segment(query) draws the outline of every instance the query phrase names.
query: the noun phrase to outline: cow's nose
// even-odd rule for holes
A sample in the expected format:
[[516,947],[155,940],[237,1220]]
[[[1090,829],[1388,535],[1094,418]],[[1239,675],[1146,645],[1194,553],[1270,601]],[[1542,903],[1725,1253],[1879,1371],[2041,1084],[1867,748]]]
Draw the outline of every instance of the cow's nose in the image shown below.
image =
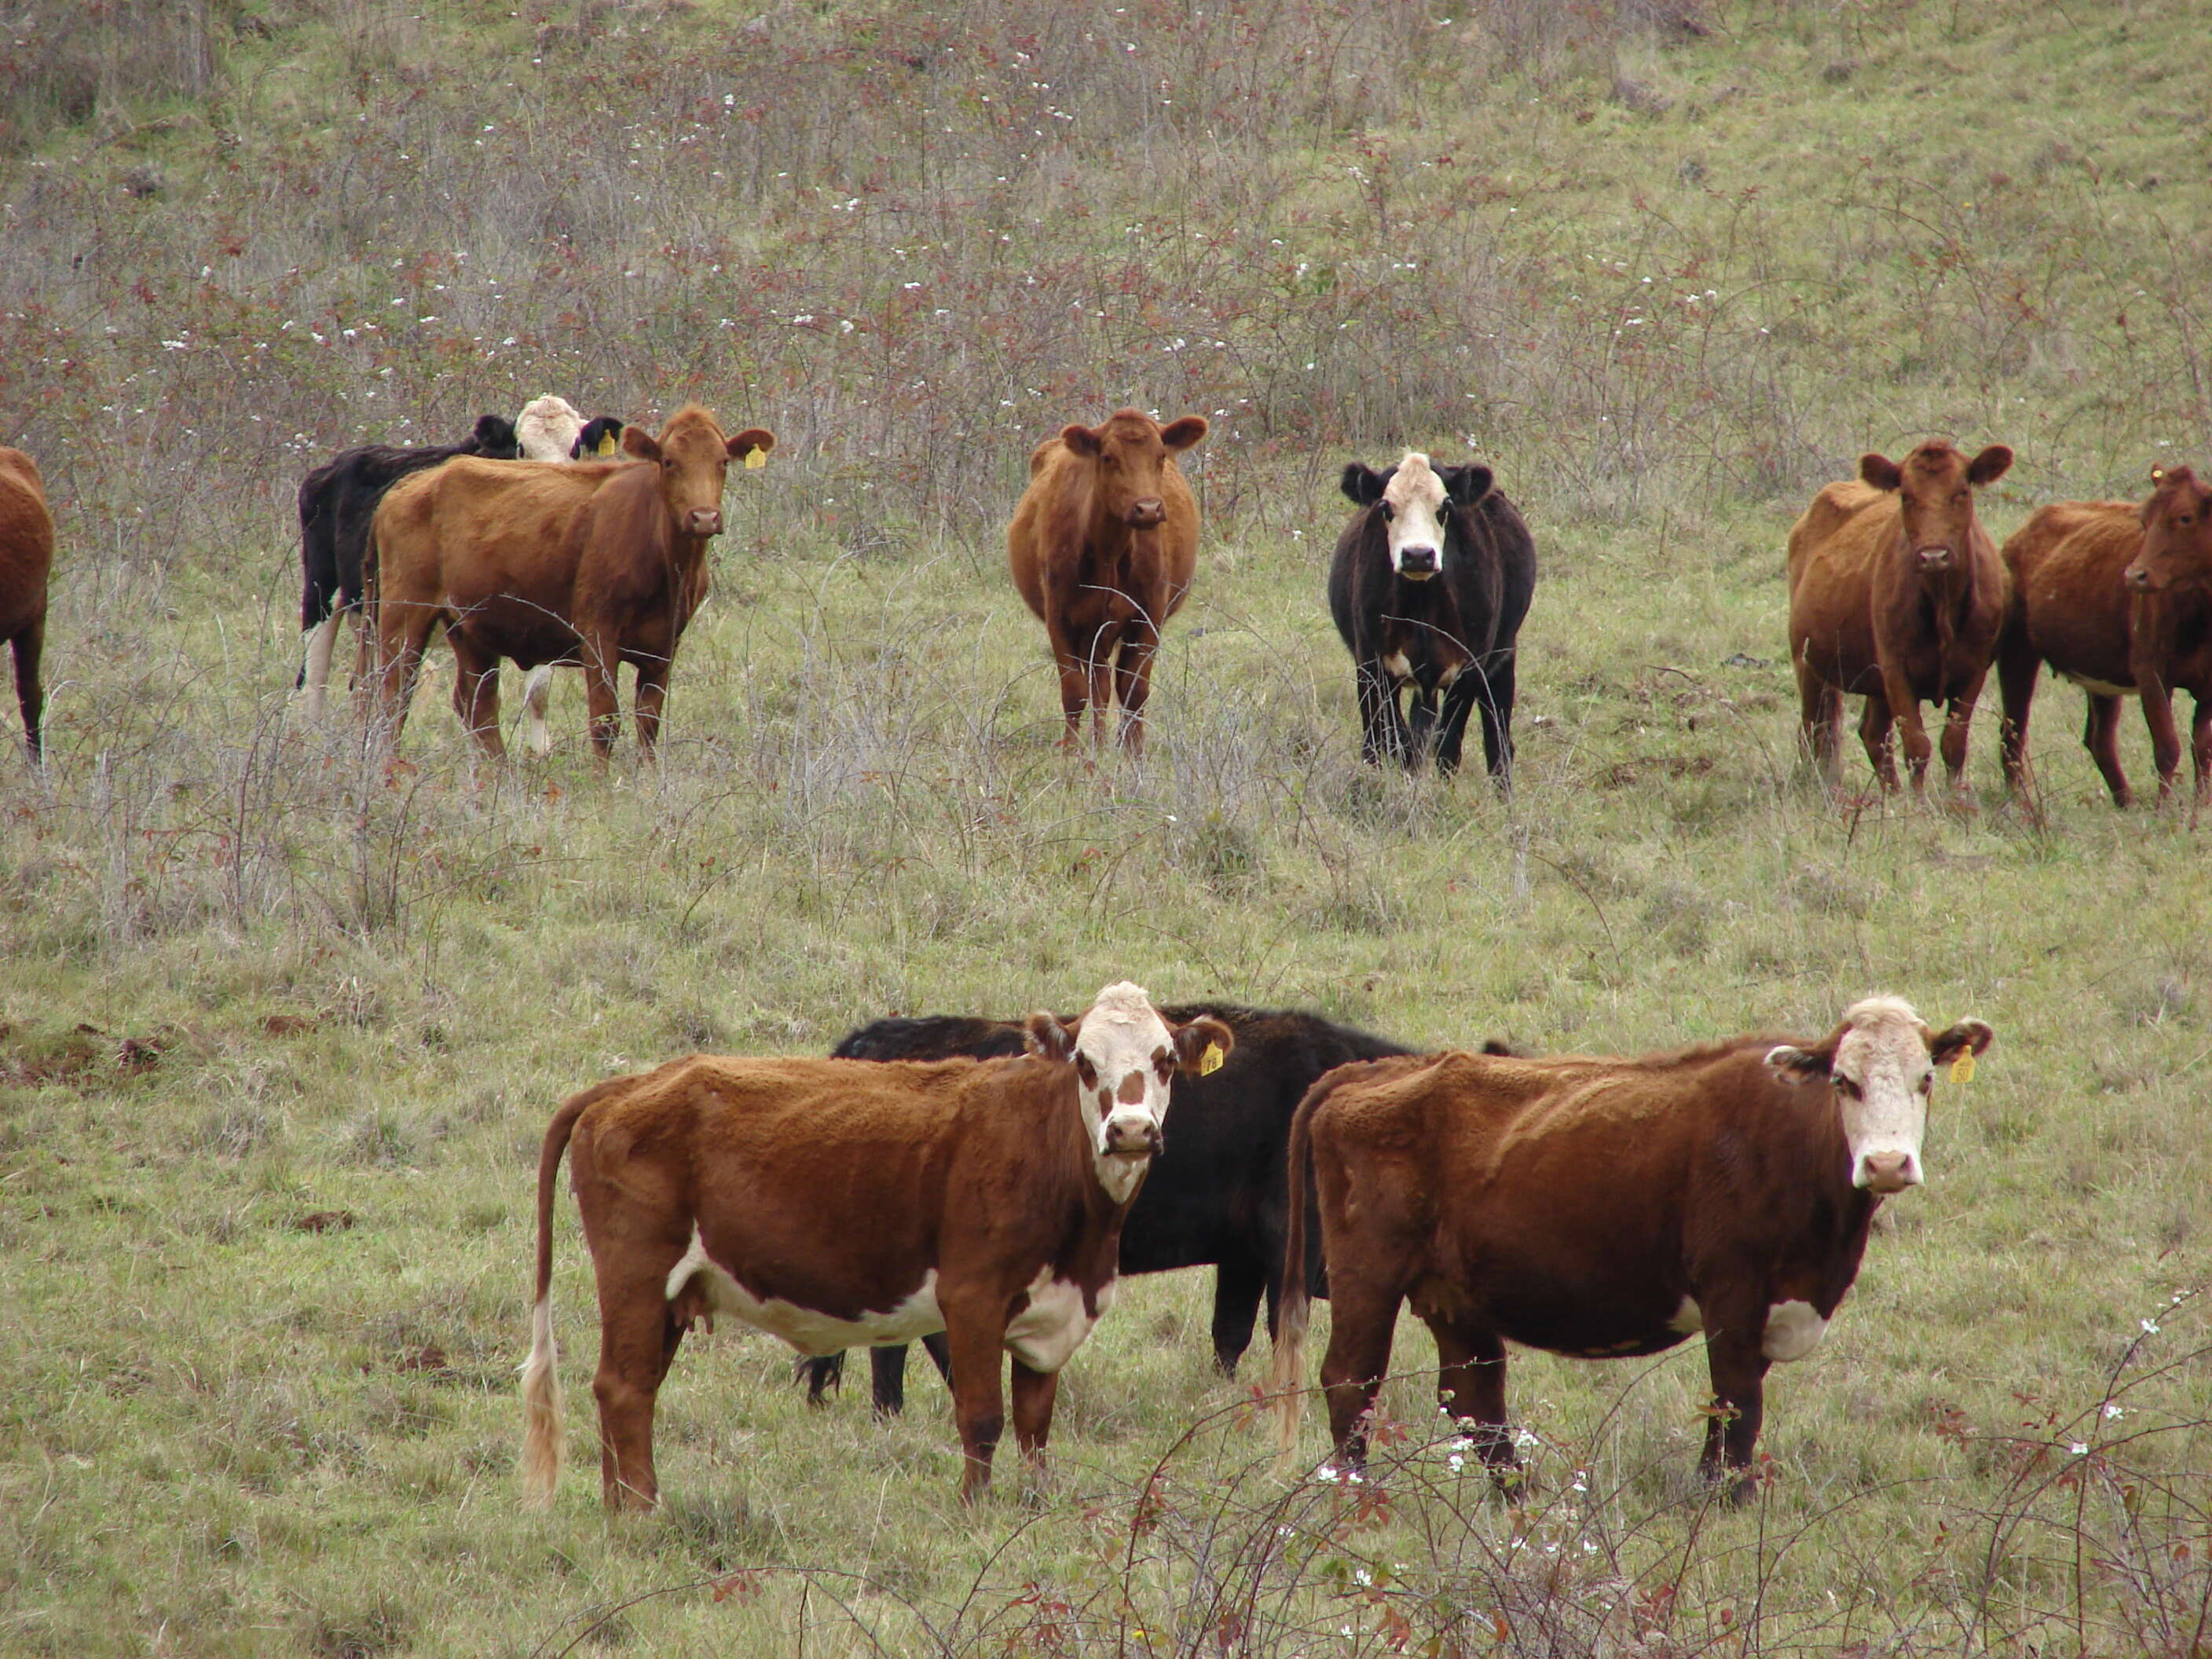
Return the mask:
[[1437,568],[1437,553],[1434,546],[1408,545],[1400,549],[1400,568],[1403,574],[1412,576],[1425,576],[1434,574]]
[[1911,1153],[1904,1152],[1869,1153],[1864,1160],[1864,1187],[1879,1194],[1894,1194],[1919,1182],[1920,1177]]
[[1148,1117],[1116,1117],[1109,1121],[1106,1135],[1107,1151],[1111,1153],[1152,1156],[1158,1154],[1164,1142],[1158,1123]]
[[1921,567],[1925,569],[1938,570],[1948,568],[1952,559],[1952,550],[1946,546],[1921,547],[1917,552]]
[[2139,592],[2148,592],[2152,586],[2148,571],[2138,566],[2130,566],[2124,573],[2124,580],[2128,588]]
[[1127,522],[1133,527],[1150,527],[1158,526],[1165,520],[1164,501],[1159,498],[1146,498],[1134,501],[1128,511]]
[[689,513],[686,522],[687,533],[696,537],[708,538],[720,534],[722,528],[722,516],[719,509],[695,508]]

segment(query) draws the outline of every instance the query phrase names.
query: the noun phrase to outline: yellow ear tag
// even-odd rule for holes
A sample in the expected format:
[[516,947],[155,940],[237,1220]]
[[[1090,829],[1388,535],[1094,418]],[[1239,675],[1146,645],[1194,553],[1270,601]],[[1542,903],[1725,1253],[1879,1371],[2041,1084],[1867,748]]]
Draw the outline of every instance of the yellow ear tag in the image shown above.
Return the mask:
[[611,434],[603,435],[597,447],[596,453],[600,458],[612,457],[617,452],[617,445],[615,438]]
[[748,452],[744,463],[746,470],[757,470],[764,467],[767,463],[767,452],[757,447]]
[[1962,1085],[1972,1082],[1976,1066],[1976,1057],[1971,1049],[1963,1049],[1954,1060],[1950,1068],[1949,1079],[1952,1083]]
[[1224,1062],[1224,1056],[1222,1049],[1218,1042],[1209,1042],[1200,1058],[1197,1070],[1200,1076],[1206,1076],[1219,1069]]

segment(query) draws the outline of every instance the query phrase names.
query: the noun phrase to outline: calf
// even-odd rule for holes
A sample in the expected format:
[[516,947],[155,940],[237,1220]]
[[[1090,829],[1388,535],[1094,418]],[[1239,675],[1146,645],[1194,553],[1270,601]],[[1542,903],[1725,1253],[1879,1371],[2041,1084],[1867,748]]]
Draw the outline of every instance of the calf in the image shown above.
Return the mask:
[[512,460],[520,453],[514,425],[501,416],[481,415],[470,437],[455,445],[416,447],[367,446],[346,451],[307,474],[297,493],[303,574],[302,628],[308,636],[306,655],[296,684],[306,691],[311,717],[321,714],[337,631],[343,616],[359,613],[363,594],[363,560],[369,525],[386,491],[406,476],[461,456]]
[[[524,459],[555,462],[616,457],[624,422],[612,416],[599,416],[586,422],[574,406],[555,394],[544,394],[524,407],[515,423]],[[551,743],[547,718],[553,667],[542,664],[528,672],[524,691],[524,719],[527,748],[539,757],[550,753]]]
[[[1334,1066],[1407,1053],[1396,1043],[1307,1012],[1206,1002],[1164,1007],[1162,1016],[1174,1024],[1216,1020],[1235,1035],[1235,1048],[1224,1064],[1177,1084],[1176,1128],[1132,1208],[1121,1237],[1118,1267],[1123,1274],[1143,1274],[1209,1264],[1217,1268],[1211,1330],[1216,1364],[1231,1376],[1251,1338],[1263,1296],[1273,1330],[1285,1231],[1285,1150],[1291,1115],[1310,1084]],[[878,1060],[988,1058],[1022,1052],[1024,1027],[1016,1022],[958,1017],[881,1019],[847,1035],[834,1051],[840,1057]],[[902,1407],[904,1349],[878,1347],[872,1356],[874,1405],[886,1413]],[[841,1362],[823,1358],[809,1364],[810,1398],[817,1402]]]
[[[1379,471],[1357,461],[1346,466],[1341,490],[1359,510],[1339,538],[1328,582],[1330,611],[1355,664],[1364,756],[1372,764],[1389,757],[1416,770],[1431,749],[1440,774],[1457,769],[1469,709],[1480,708],[1486,764],[1493,777],[1510,784],[1517,632],[1530,604],[1535,576],[1534,540],[1518,512],[1481,465],[1436,467],[1425,454],[1408,450],[1399,463]],[[1401,711],[1401,693],[1409,684],[1414,690],[1410,720]]]
[[1971,1018],[1936,1034],[1899,999],[1876,996],[1852,1005],[1826,1038],[1808,1046],[1761,1036],[1638,1059],[1567,1057],[1533,1060],[1448,1054],[1346,1066],[1320,1079],[1300,1105],[1291,1131],[1285,1289],[1274,1374],[1280,1451],[1293,1455],[1304,1383],[1305,1187],[1316,1186],[1334,1323],[1322,1372],[1336,1458],[1356,1468],[1365,1456],[1364,1420],[1388,1366],[1400,1303],[1408,1300],[1438,1341],[1440,1406],[1467,1422],[1494,1474],[1515,1464],[1504,1397],[1505,1340],[1586,1358],[1652,1355],[1702,1332],[1719,1412],[1709,1419],[1701,1468],[1709,1477],[1734,1474],[1735,1499],[1748,1498],[1767,1367],[1810,1353],[1855,1278],[1878,1202],[1923,1179],[1921,1144],[1934,1066],[1986,1050],[1991,1028]]
[[[2008,787],[2023,787],[2027,732],[2038,677],[2045,663],[2088,694],[2084,740],[2118,806],[2127,807],[2134,799],[2118,753],[2120,699],[2141,692],[2160,777],[2160,804],[2170,798],[2181,751],[2170,704],[2175,688],[2195,694],[2197,799],[2204,800],[2212,754],[2212,554],[2203,507],[2190,501],[2194,476],[2182,468],[2153,472],[2154,495],[2143,504],[2109,501],[2052,503],[2039,508],[2002,549],[2011,580],[2010,610],[1997,663],[2004,704],[2003,758]],[[2147,554],[2147,528],[2155,521],[2163,526],[2166,549],[2185,549],[2194,530],[2197,551],[2171,559],[2172,577],[2162,585],[2130,581],[2130,572]]]
[[18,703],[28,752],[34,764],[43,762],[43,694],[40,670],[53,545],[53,527],[39,470],[30,456],[16,449],[0,447],[0,641],[7,641],[12,650]]
[[566,1151],[599,1290],[602,1348],[594,1387],[601,1423],[603,1498],[611,1510],[657,1503],[651,1436],[655,1398],[685,1331],[720,1312],[775,1333],[806,1354],[944,1331],[950,1344],[966,1501],[983,1492],[1003,1423],[999,1352],[1012,1353],[1013,1423],[1021,1450],[1040,1469],[1060,1370],[1112,1302],[1119,1233],[1161,1140],[1171,1076],[1235,1039],[1218,1020],[1164,1021],[1137,986],[1109,986],[1073,1026],[1047,1013],[1030,1017],[1024,1058],[885,1065],[844,1060],[693,1058],[589,1089],[564,1103],[547,1131],[539,1165],[536,1291],[531,1351],[523,1375],[526,1491],[548,1502],[562,1462],[550,1293],[554,1186]]
[[527,670],[547,663],[585,667],[592,744],[602,764],[609,758],[618,726],[616,672],[624,663],[636,670],[635,715],[641,751],[652,755],[677,642],[708,590],[705,547],[723,526],[720,503],[729,459],[767,453],[775,440],[759,428],[726,437],[708,411],[690,404],[673,416],[658,439],[635,425],[624,430],[626,461],[501,466],[464,459],[404,482],[388,494],[372,525],[372,583],[380,666],[378,697],[394,739],[404,720],[422,653],[434,629],[443,623],[457,661],[455,705],[466,727],[495,760],[505,757],[498,727],[497,664],[507,657]]
[[1142,754],[1144,711],[1161,626],[1182,604],[1194,574],[1199,520],[1196,504],[1173,456],[1202,441],[1209,428],[1206,418],[1192,414],[1164,426],[1134,409],[1124,409],[1096,429],[1072,423],[1034,450],[1030,478],[1008,530],[1009,563],[1017,588],[1032,612],[1045,623],[1058,671],[1066,727],[1060,746],[1075,748],[1086,702],[1091,710],[1093,746],[1103,746],[1107,708],[1116,696],[1121,703],[1120,740],[1132,754]]
[[1838,750],[1844,695],[1864,694],[1862,741],[1884,789],[1898,787],[1890,729],[1900,726],[1915,794],[1922,794],[1931,749],[1918,709],[1923,700],[1948,704],[1941,748],[1954,793],[1963,797],[1969,727],[2007,609],[2007,578],[1995,544],[1975,517],[1973,491],[2002,477],[2014,459],[2008,447],[1991,445],[1970,459],[1947,442],[1931,440],[1898,463],[1874,453],[1862,457],[1859,479],[1826,485],[1789,533],[1790,642],[1801,696],[1803,743],[1810,757],[1832,788],[1839,780]]

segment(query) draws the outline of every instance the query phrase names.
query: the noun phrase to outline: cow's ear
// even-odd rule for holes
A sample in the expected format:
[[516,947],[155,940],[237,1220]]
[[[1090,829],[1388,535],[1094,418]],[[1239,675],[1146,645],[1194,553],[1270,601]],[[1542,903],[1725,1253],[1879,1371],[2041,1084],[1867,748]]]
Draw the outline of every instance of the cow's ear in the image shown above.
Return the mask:
[[1878,489],[1893,492],[1901,483],[1902,472],[1898,464],[1876,453],[1868,453],[1860,457],[1859,475],[1862,480]]
[[515,429],[509,419],[495,414],[481,415],[472,434],[473,441],[479,449],[490,453],[503,450],[513,451],[519,447]]
[[1366,507],[1381,499],[1384,486],[1384,477],[1364,463],[1353,462],[1346,466],[1340,480],[1340,490],[1355,506]]
[[1473,507],[1493,488],[1494,477],[1491,469],[1479,464],[1470,464],[1461,466],[1448,466],[1439,470],[1449,500],[1463,507]]
[[1503,1057],[1522,1057],[1514,1048],[1504,1041],[1493,1038],[1486,1040],[1480,1052],[1486,1056]]
[[1827,1082],[1831,1079],[1837,1043],[1833,1038],[1810,1050],[1784,1044],[1773,1048],[1765,1055],[1765,1062],[1784,1082],[1801,1085]]
[[1173,1035],[1178,1071],[1187,1074],[1204,1074],[1216,1068],[1235,1047],[1235,1036],[1228,1024],[1212,1016],[1202,1016],[1175,1030]]
[[1990,445],[1979,453],[1969,465],[1967,475],[1969,483],[1977,489],[1993,483],[2004,475],[2014,461],[2014,452],[2004,445]]
[[1210,430],[1209,422],[1203,416],[1189,415],[1177,419],[1161,428],[1161,441],[1170,453],[1188,450],[1203,441]]
[[622,447],[624,453],[635,459],[647,461],[656,461],[661,459],[661,449],[654,437],[641,426],[634,424],[625,428],[622,438]]
[[1063,428],[1059,435],[1060,441],[1071,453],[1087,458],[1096,458],[1103,450],[1103,440],[1099,434],[1079,423],[1070,423]]
[[776,441],[773,433],[763,428],[750,428],[726,439],[726,453],[731,459],[740,459],[755,451],[765,453],[773,450]]
[[1981,1054],[1991,1045],[1994,1035],[1992,1028],[1981,1019],[1964,1019],[1929,1040],[1931,1059],[1938,1064],[1952,1061],[1963,1054]]
[[1066,1062],[1074,1052],[1074,1032],[1053,1013],[1040,1012],[1030,1015],[1024,1024],[1025,1050],[1029,1054],[1055,1062]]

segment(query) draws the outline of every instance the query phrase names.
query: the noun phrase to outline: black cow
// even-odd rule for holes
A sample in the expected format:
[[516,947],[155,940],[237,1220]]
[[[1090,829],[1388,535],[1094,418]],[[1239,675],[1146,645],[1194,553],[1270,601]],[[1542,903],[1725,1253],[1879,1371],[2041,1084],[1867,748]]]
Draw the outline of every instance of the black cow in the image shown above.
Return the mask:
[[612,458],[617,453],[625,423],[618,418],[603,416],[593,418],[583,426],[569,453],[569,459],[575,460]]
[[[1414,770],[1431,748],[1440,774],[1457,769],[1469,709],[1480,708],[1486,763],[1492,776],[1510,786],[1517,632],[1529,605],[1536,575],[1534,542],[1523,520],[1482,465],[1434,467],[1427,456],[1410,450],[1396,465],[1379,471],[1357,462],[1346,465],[1340,488],[1360,510],[1339,538],[1329,575],[1328,598],[1335,624],[1355,659],[1364,757],[1372,764],[1390,757]],[[1401,711],[1401,694],[1409,681],[1414,688],[1410,720]]]
[[[1303,1011],[1255,1010],[1234,1004],[1200,1003],[1160,1009],[1173,1025],[1208,1015],[1227,1024],[1237,1042],[1218,1070],[1176,1079],[1165,1127],[1165,1142],[1123,1224],[1119,1271],[1129,1275],[1212,1264],[1217,1269],[1212,1331],[1217,1364],[1231,1376],[1249,1343],[1263,1297],[1273,1327],[1287,1227],[1287,1135],[1296,1106],[1313,1081],[1340,1064],[1407,1053],[1397,1043]],[[834,1050],[835,1057],[878,1060],[989,1058],[1024,1052],[1024,1026],[1017,1022],[946,1016],[882,1019],[850,1033]],[[902,1409],[904,1347],[883,1347],[872,1353],[876,1409],[893,1413]],[[802,1362],[814,1401],[842,1371],[842,1356]],[[1317,1246],[1308,1265],[1309,1275],[1321,1272]],[[931,1348],[943,1371],[945,1356]]]
[[470,437],[455,446],[365,446],[346,451],[311,471],[299,486],[298,501],[304,583],[301,626],[311,635],[297,684],[307,690],[311,714],[319,714],[328,678],[331,650],[341,617],[359,611],[362,592],[362,562],[368,529],[378,502],[392,484],[409,474],[463,455],[514,460],[521,453],[514,424],[503,416],[481,415]]

